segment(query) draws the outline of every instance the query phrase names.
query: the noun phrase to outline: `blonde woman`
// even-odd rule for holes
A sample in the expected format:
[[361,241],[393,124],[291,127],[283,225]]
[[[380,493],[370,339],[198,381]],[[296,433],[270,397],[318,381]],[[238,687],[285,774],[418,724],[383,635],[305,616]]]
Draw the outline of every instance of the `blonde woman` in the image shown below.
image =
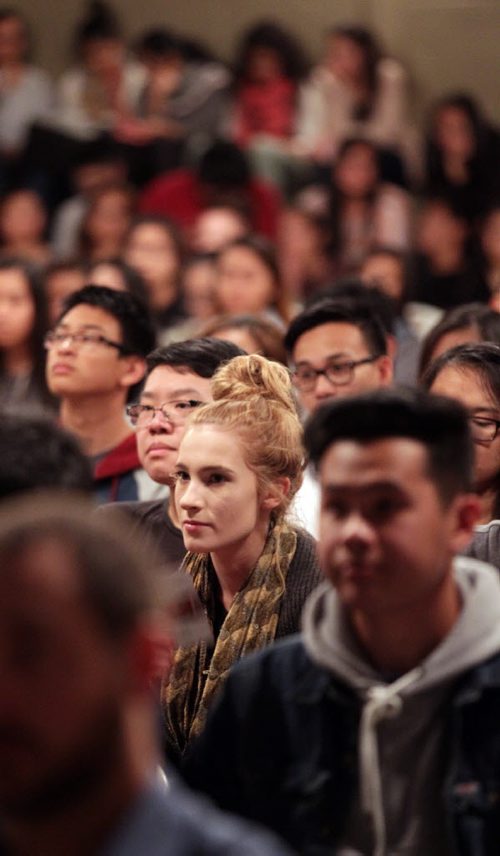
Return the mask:
[[167,746],[170,757],[180,757],[191,739],[200,732],[213,697],[232,664],[245,655],[298,630],[302,605],[320,578],[313,538],[287,521],[287,510],[301,483],[304,458],[301,426],[296,413],[288,370],[256,354],[234,358],[217,372],[212,381],[213,402],[194,411],[180,446],[175,475],[175,504],[187,551],[184,567],[191,576],[213,629],[215,642],[177,651],[170,677],[164,686],[162,696],[167,732]]

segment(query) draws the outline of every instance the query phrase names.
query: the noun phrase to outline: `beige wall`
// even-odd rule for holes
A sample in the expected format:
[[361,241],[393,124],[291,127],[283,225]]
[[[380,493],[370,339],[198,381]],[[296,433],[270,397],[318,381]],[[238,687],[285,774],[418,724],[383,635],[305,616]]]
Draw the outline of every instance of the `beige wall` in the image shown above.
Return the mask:
[[[132,37],[148,26],[162,23],[207,41],[209,45],[226,58],[230,57],[241,29],[257,19],[272,14],[288,24],[315,56],[320,50],[322,35],[326,28],[339,21],[358,21],[375,27],[389,51],[404,61],[412,74],[416,87],[417,103],[422,106],[435,96],[451,89],[468,89],[478,96],[492,117],[500,122],[500,57],[499,45],[500,23],[500,0],[334,0],[238,0],[114,0],[114,7],[121,12],[127,33]],[[11,5],[25,13],[31,23],[35,39],[37,60],[56,73],[65,67],[69,52],[71,29],[81,13],[82,4],[77,0],[15,0]]]

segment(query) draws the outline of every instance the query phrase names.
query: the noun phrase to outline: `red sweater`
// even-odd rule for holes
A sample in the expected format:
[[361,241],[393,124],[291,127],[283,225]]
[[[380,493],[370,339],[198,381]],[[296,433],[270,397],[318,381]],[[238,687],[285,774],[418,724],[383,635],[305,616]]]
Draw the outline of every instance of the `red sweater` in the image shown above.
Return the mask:
[[[179,169],[158,177],[145,187],[139,199],[139,209],[141,213],[167,216],[182,228],[187,229],[193,226],[196,220],[207,204],[202,186],[194,172],[186,169]],[[241,192],[250,208],[253,228],[257,232],[272,239],[276,237],[277,225],[281,202],[278,191],[268,184],[258,179],[251,179],[248,186]]]
[[265,84],[249,83],[243,84],[237,94],[235,107],[236,115],[235,140],[239,145],[246,146],[256,134],[265,134],[284,139],[290,137],[294,129],[296,88],[293,82],[284,77],[276,79]]

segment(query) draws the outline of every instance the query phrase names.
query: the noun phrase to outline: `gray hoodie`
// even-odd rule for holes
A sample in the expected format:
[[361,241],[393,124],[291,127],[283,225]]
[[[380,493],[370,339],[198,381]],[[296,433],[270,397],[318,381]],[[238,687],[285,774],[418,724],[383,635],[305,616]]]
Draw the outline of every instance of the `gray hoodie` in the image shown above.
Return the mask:
[[359,772],[359,793],[352,806],[341,841],[336,852],[340,856],[421,856],[444,856],[448,853],[442,796],[446,765],[446,735],[448,704],[456,679],[467,670],[500,652],[500,581],[498,572],[488,565],[469,558],[460,557],[455,560],[454,568],[463,603],[461,614],[449,634],[416,668],[390,682],[381,677],[363,656],[350,629],[346,616],[331,585],[325,582],[314,591],[306,603],[303,615],[304,641],[310,656],[355,690],[363,703],[358,740]]

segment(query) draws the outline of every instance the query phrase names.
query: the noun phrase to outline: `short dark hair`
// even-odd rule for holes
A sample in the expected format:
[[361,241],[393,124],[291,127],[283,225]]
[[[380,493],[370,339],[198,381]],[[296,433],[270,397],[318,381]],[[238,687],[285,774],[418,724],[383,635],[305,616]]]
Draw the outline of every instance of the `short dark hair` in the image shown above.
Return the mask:
[[308,303],[310,305],[326,299],[351,303],[355,312],[363,308],[377,316],[383,328],[385,334],[393,334],[396,317],[396,307],[393,300],[377,287],[367,287],[366,283],[359,277],[353,276],[346,276],[337,280],[331,285],[325,288]]
[[155,332],[152,320],[143,303],[131,294],[102,286],[88,285],[83,288],[71,294],[66,298],[59,322],[74,307],[83,304],[99,308],[113,317],[119,322],[122,334],[122,344],[125,353],[145,357],[155,347]]
[[0,459],[2,463],[0,474],[0,499],[33,489],[50,488],[84,492],[90,494],[93,488],[90,464],[74,437],[48,419],[12,414],[5,414],[0,421]]
[[110,639],[124,639],[133,629],[139,620],[155,606],[156,589],[153,571],[155,561],[150,559],[146,544],[131,535],[118,519],[92,514],[92,503],[55,492],[46,492],[19,497],[3,504],[0,510],[0,566],[8,568],[25,549],[48,540],[56,540],[74,562],[75,571],[81,582],[83,596],[98,619],[103,630]]
[[350,440],[364,444],[387,438],[406,438],[414,440],[426,447],[428,458],[428,473],[442,501],[447,504],[459,493],[472,490],[474,454],[467,413],[464,407],[457,402],[443,396],[434,396],[425,391],[407,388],[393,389],[384,388],[358,396],[339,398],[320,407],[308,420],[305,431],[305,444],[314,465],[318,467],[325,452],[335,441]]
[[245,351],[232,343],[207,337],[203,337],[170,344],[166,346],[158,348],[147,356],[147,376],[156,368],[162,366],[170,366],[181,369],[186,368],[203,378],[211,378],[222,365],[237,356],[245,355]]
[[459,345],[444,352],[429,365],[421,379],[423,387],[429,390],[440,373],[448,366],[472,370],[479,376],[480,381],[500,407],[500,345],[486,342],[484,343]]
[[325,299],[312,304],[295,317],[288,328],[284,341],[287,352],[291,355],[297,341],[304,333],[321,325],[329,323],[345,323],[350,324],[358,328],[363,336],[370,351],[375,355],[383,355],[387,353],[387,343],[382,323],[379,317],[367,303],[362,305],[347,299]]
[[440,340],[449,333],[473,327],[477,329],[482,340],[500,345],[500,314],[482,303],[470,303],[455,307],[447,311],[440,320],[428,333],[423,341],[420,360],[419,375],[423,377],[432,360],[433,353]]
[[197,171],[199,179],[203,184],[212,185],[222,190],[242,189],[249,184],[251,177],[251,169],[245,153],[234,143],[224,140],[216,140],[205,152],[201,158]]

